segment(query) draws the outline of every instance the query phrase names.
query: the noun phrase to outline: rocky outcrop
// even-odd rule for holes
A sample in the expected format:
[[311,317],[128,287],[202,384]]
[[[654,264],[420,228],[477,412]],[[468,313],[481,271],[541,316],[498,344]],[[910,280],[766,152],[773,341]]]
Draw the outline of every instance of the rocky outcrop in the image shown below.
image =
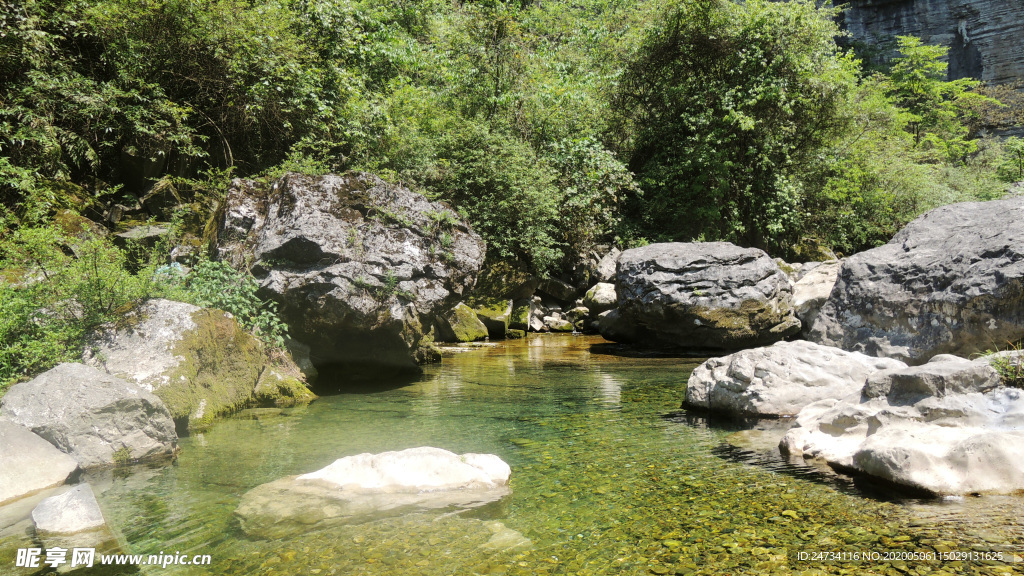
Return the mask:
[[297,340],[309,343],[316,363],[368,363],[407,368],[439,358],[428,333],[436,318],[454,306],[474,284],[486,251],[482,239],[447,206],[363,172],[340,175],[309,176],[289,174],[269,187],[248,180],[235,180],[227,196],[218,242],[219,256],[239,267],[250,264],[260,283],[260,294],[279,303],[281,315]]
[[783,452],[799,457],[821,459],[838,468],[862,473],[912,489],[938,495],[954,495],[972,493],[1013,493],[1024,489],[1024,463],[1017,455],[1024,436],[1024,394],[1021,390],[1000,386],[999,374],[989,366],[987,359],[972,361],[951,356],[939,356],[922,366],[879,372],[869,378],[861,398],[841,400],[825,400],[811,404],[800,412],[795,425],[779,444]]
[[31,515],[37,531],[45,533],[58,534],[72,534],[103,528],[106,524],[101,509],[89,484],[80,484],[65,493],[45,499],[34,508]]
[[337,524],[356,524],[378,518],[425,510],[469,508],[497,500],[508,494],[509,467],[498,456],[483,454],[457,454],[437,448],[421,447],[401,451],[345,457],[316,472],[287,478],[259,486],[244,495],[236,511],[245,533],[262,538],[277,538]]
[[1016,1],[984,0],[851,0],[843,19],[854,40],[874,46],[890,44],[896,35],[910,35],[922,38],[925,43],[941,45],[949,48],[949,75],[951,79],[971,77],[990,83],[1014,83],[1024,76],[1024,5]]
[[177,437],[167,406],[158,398],[139,386],[84,365],[67,363],[59,365],[30,381],[10,387],[0,403],[0,414],[11,422],[26,427],[62,451],[72,456],[82,468],[111,465],[121,461],[166,457],[175,453]]
[[808,338],[819,343],[876,356],[894,357],[916,365],[936,355],[946,353],[966,356],[989,349],[996,349],[1024,337],[1024,197],[996,201],[948,205],[931,211],[910,223],[886,245],[844,259],[837,283],[808,332]]
[[[215,418],[259,402],[286,404],[311,401],[314,397],[306,387],[302,370],[286,355],[269,353],[260,342],[223,311],[200,308],[186,303],[155,299],[147,302],[128,315],[125,322],[107,326],[93,335],[83,360],[88,364],[139,385],[163,399],[175,420],[193,430],[204,428]],[[293,350],[302,347],[293,343]]]
[[619,258],[615,285],[618,301],[616,329],[601,332],[606,338],[643,345],[708,350],[729,350],[771,344],[799,331],[800,323],[793,311],[791,281],[768,255],[759,249],[741,248],[725,242],[654,244],[625,251]]
[[860,394],[869,376],[876,372],[907,367],[903,363],[892,359],[876,358],[802,341],[776,343],[771,346],[742,351],[725,357],[709,359],[691,373],[687,386],[684,407],[716,411],[739,417],[775,417],[795,415],[808,404],[825,399],[839,399]]
[[0,418],[0,505],[53,486],[59,485],[65,482],[70,474],[78,468],[78,462],[26,428]]

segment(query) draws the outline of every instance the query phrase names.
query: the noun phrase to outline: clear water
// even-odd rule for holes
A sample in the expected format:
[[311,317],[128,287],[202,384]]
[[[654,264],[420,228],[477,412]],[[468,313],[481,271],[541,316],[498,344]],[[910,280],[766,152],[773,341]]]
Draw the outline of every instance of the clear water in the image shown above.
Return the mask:
[[[253,410],[221,422],[206,433],[183,439],[175,465],[91,477],[106,513],[124,545],[136,554],[180,553],[212,555],[210,567],[142,567],[144,574],[318,575],[633,574],[847,573],[852,574],[992,574],[1021,571],[1021,564],[1003,561],[824,562],[800,559],[799,552],[875,552],[955,550],[1002,552],[1006,561],[1022,551],[1019,498],[981,499],[1002,515],[974,514],[971,502],[952,504],[881,501],[838,479],[823,482],[821,474],[784,463],[775,455],[729,448],[725,441],[734,431],[678,414],[686,380],[697,361],[674,358],[633,358],[614,355],[600,339],[575,336],[538,336],[454,353],[414,382],[390,382],[348,389],[302,408]],[[233,512],[242,494],[259,484],[320,468],[342,456],[427,445],[463,452],[496,453],[512,466],[512,495],[496,504],[461,514],[425,513],[312,532],[279,540],[253,540],[242,533]],[[530,547],[508,551],[486,547],[497,525],[530,539]],[[327,375],[328,382],[344,388],[344,378]]]

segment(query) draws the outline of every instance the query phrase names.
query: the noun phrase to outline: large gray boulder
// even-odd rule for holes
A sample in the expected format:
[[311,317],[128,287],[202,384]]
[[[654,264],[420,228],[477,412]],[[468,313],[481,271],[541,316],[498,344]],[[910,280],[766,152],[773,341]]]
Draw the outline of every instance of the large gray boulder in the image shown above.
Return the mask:
[[1024,197],[997,201],[955,204],[932,210],[906,226],[888,244],[844,259],[837,283],[808,332],[808,338],[816,342],[878,356],[897,358],[916,365],[942,353],[964,356],[1000,347],[1024,337]]
[[454,306],[473,286],[485,255],[484,241],[449,207],[363,172],[341,175],[307,176],[290,173],[269,187],[248,180],[235,180],[228,194],[218,243],[220,256],[237,266],[250,265],[260,282],[260,294],[279,302],[281,314],[297,339],[312,346],[312,356],[317,363],[369,363],[408,368],[440,358],[427,333],[437,317]]
[[[240,326],[232,316],[219,310],[201,308],[191,304],[154,298],[128,314],[125,321],[106,326],[92,335],[83,358],[85,363],[133,383],[157,395],[166,403],[174,420],[195,431],[207,426],[216,418],[256,403],[290,404],[309,401],[315,397],[307,388],[302,370],[288,355],[268,353],[265,346]],[[298,350],[302,346],[294,342],[291,349]]]
[[78,462],[26,428],[4,419],[0,418],[0,505],[44,489],[64,483],[70,474],[78,468]]
[[649,346],[712,350],[731,350],[771,344],[799,331],[800,323],[794,314],[791,281],[772,259],[761,250],[739,247],[726,242],[654,244],[625,251],[619,258],[615,286],[618,298],[618,312],[614,330],[601,332],[606,338]]
[[938,495],[956,495],[972,493],[1013,493],[1024,490],[1024,462],[1019,457],[1019,448],[1024,438],[1024,391],[1000,386],[999,375],[989,367],[987,358],[974,361],[942,355],[924,365],[872,374],[860,398],[830,399],[810,404],[799,413],[796,424],[787,432],[780,445],[783,452],[798,457],[820,459],[838,468],[862,473],[916,490]]
[[422,510],[464,509],[495,501],[510,493],[508,486],[510,468],[497,456],[485,454],[457,454],[437,448],[422,447],[398,451],[345,457],[316,472],[286,478],[259,486],[244,494],[236,511],[245,533],[262,538],[277,538],[337,524],[356,524],[383,517],[394,516]]
[[72,456],[82,468],[111,465],[120,461],[150,459],[171,456],[176,449],[177,435],[167,407],[159,398],[141,387],[82,364],[64,363],[29,381],[12,386],[0,402],[0,414],[11,422],[26,427],[62,451]]
[[796,415],[803,407],[819,400],[847,398],[852,395],[859,396],[869,376],[879,371],[906,368],[904,363],[891,359],[877,358],[802,341],[776,343],[771,346],[741,351],[725,357],[709,359],[692,372],[687,384],[684,407],[717,411],[740,417],[775,417]]

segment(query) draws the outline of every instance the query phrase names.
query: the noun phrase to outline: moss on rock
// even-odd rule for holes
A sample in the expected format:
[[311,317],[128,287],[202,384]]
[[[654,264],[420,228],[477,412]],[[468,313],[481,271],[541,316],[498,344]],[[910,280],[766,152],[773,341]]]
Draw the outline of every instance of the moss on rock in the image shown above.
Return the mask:
[[478,317],[476,312],[464,303],[460,303],[450,312],[442,317],[439,322],[439,331],[442,338],[449,341],[468,342],[486,339],[488,335],[488,329]]

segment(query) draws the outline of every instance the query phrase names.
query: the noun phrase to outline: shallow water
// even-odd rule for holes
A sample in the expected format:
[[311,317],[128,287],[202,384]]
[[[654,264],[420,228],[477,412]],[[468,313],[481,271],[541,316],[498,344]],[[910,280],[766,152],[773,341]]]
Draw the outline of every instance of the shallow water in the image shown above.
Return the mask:
[[[397,381],[348,389],[303,408],[252,410],[218,423],[208,432],[181,440],[181,454],[174,465],[91,477],[105,512],[125,546],[136,554],[211,554],[211,567],[142,567],[141,572],[156,574],[369,575],[446,574],[689,574],[790,573],[915,574],[1024,572],[1012,559],[1023,550],[1020,497],[988,498],[949,504],[884,501],[844,479],[786,463],[774,452],[731,448],[725,441],[735,430],[678,412],[686,381],[697,360],[622,356],[598,338],[574,336],[533,336],[527,340],[480,346],[453,354],[412,383]],[[258,540],[243,535],[233,513],[242,494],[259,484],[320,468],[343,456],[422,446],[497,454],[512,466],[512,495],[495,504],[461,514],[426,513],[313,532],[279,540]],[[931,554],[938,550],[999,553],[1004,560],[822,561],[800,555],[818,552]],[[529,546],[513,550],[494,548],[494,533],[529,538]],[[326,375],[326,385],[348,386],[341,376]]]

